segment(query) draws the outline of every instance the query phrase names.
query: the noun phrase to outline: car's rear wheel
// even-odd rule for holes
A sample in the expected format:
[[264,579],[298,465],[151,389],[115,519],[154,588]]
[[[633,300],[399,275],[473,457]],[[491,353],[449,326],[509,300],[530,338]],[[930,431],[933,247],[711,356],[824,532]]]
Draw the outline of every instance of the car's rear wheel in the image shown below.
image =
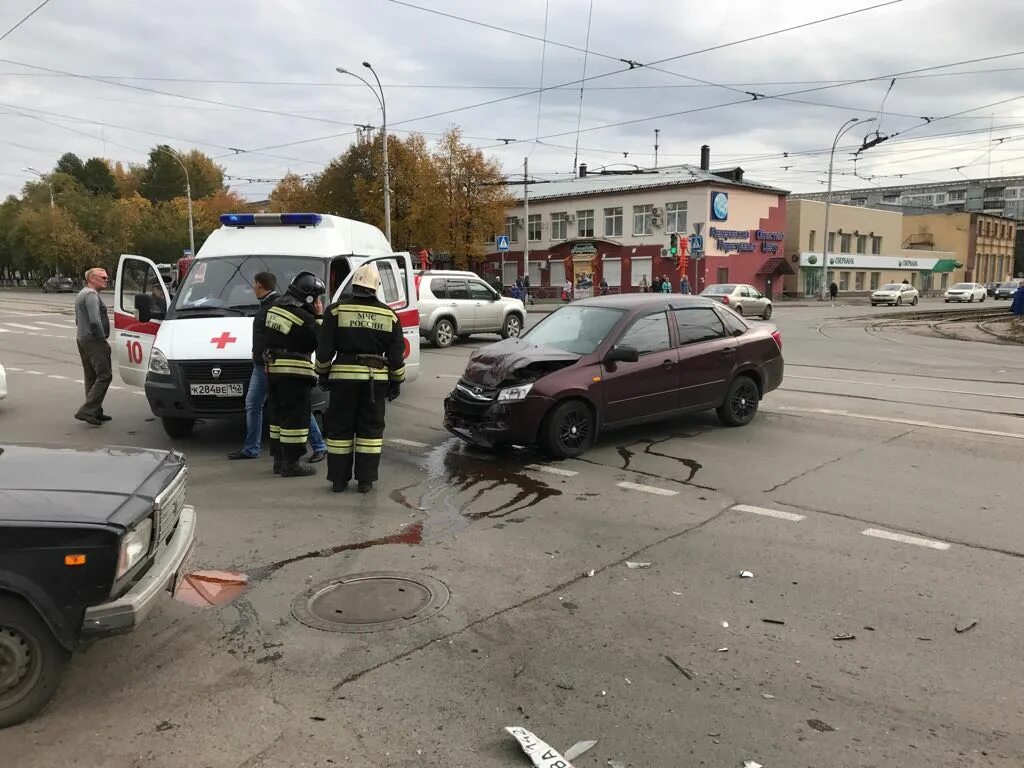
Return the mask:
[[766,307],[762,315],[762,319],[767,320],[771,318],[773,310],[772,304],[766,305]]
[[58,642],[49,628],[36,611],[23,600],[12,596],[0,595],[0,729],[23,722],[43,710],[56,692],[69,654]]
[[718,407],[717,414],[720,420],[727,426],[743,426],[749,423],[757,413],[760,397],[757,385],[753,379],[745,375],[741,375],[734,379],[730,385],[722,405]]
[[744,314],[743,310],[742,305],[736,305],[734,309],[735,309],[736,313],[742,316]]
[[986,295],[984,295],[980,298],[980,302],[983,303],[985,301],[986,297]]
[[945,303],[950,303],[950,299],[945,299]]
[[919,298],[920,297],[916,296],[912,299],[911,304],[913,306],[917,306],[919,302]]
[[431,335],[432,344],[436,347],[441,348],[447,348],[453,343],[456,333],[454,325],[450,319],[446,318],[441,318],[435,322]]
[[523,323],[521,317],[516,314],[510,314],[505,320],[501,333],[502,338],[506,339],[511,338],[518,338],[522,332]]
[[545,453],[553,458],[573,458],[581,455],[589,449],[594,441],[596,429],[596,420],[593,413],[587,404],[579,400],[570,400],[558,404],[546,417],[540,431],[540,446]]
[[973,293],[969,296],[968,303],[973,303],[974,301],[974,297]]
[[195,423],[194,419],[163,417],[161,421],[165,432],[169,437],[177,439],[188,437],[191,433]]

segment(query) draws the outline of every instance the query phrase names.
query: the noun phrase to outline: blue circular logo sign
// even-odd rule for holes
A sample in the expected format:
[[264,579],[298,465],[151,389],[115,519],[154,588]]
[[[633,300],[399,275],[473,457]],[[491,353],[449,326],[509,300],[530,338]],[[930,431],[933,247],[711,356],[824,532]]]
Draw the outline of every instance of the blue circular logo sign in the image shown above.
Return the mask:
[[721,192],[713,192],[712,209],[713,216],[716,220],[723,221],[728,218],[728,197],[727,193]]
[[814,255],[810,255],[807,260],[808,264],[813,265],[817,263],[817,257]]

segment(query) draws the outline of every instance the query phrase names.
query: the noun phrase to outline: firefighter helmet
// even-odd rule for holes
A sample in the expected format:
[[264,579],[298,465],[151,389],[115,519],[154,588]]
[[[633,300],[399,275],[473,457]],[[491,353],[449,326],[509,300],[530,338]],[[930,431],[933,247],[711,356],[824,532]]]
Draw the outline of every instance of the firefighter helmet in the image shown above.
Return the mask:
[[377,268],[371,264],[365,264],[356,269],[353,275],[352,282],[353,288],[360,287],[374,293],[380,288],[381,280]]
[[297,274],[287,289],[287,293],[303,302],[305,304],[312,304],[321,296],[326,292],[326,287],[323,281],[311,272],[304,271]]

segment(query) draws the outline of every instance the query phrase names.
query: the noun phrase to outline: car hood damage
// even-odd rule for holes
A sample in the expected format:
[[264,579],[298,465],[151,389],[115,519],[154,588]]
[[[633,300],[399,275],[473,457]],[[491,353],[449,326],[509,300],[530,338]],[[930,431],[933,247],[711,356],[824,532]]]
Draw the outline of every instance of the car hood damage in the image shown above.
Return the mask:
[[476,351],[469,360],[464,375],[466,381],[485,387],[512,386],[535,381],[549,374],[575,364],[582,356],[550,346],[538,346],[521,339],[509,339]]

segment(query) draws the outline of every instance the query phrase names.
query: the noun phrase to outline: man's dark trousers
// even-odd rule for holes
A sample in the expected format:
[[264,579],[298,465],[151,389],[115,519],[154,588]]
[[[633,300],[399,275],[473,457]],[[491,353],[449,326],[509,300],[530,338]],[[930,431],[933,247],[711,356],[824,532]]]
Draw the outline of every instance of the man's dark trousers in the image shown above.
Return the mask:
[[104,399],[112,380],[111,351],[109,343],[105,340],[90,338],[77,340],[83,369],[83,375],[86,394],[86,401],[79,410],[80,414],[97,418],[103,413],[102,407]]

